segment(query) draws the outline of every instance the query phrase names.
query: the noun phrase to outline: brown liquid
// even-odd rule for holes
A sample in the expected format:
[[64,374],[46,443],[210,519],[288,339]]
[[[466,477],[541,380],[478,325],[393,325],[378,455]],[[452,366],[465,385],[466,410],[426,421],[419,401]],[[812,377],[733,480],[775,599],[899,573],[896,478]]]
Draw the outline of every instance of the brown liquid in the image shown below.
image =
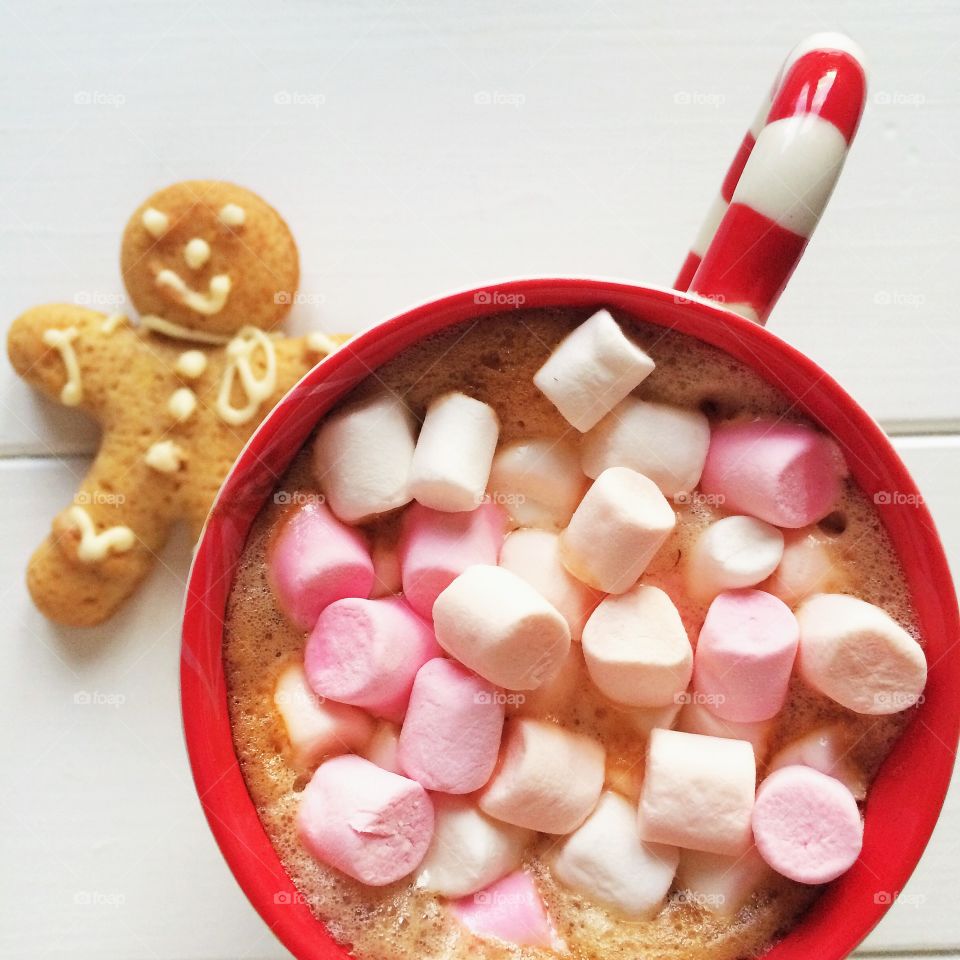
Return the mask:
[[[300,844],[294,824],[299,794],[306,782],[284,758],[285,736],[271,699],[277,675],[289,662],[302,660],[305,637],[287,624],[274,602],[265,578],[265,555],[271,529],[283,508],[269,502],[256,520],[237,572],[228,607],[224,658],[234,742],[249,791],[284,866],[317,917],[362,960],[526,957],[555,957],[550,949],[518,948],[475,938],[450,916],[440,899],[402,881],[385,888],[368,888],[315,861]],[[385,383],[421,414],[433,395],[457,388],[494,406],[501,420],[501,441],[538,436],[578,436],[532,384],[532,376],[562,337],[589,315],[581,310],[525,311],[462,325],[411,348],[379,370],[376,378],[358,387],[355,396]],[[734,918],[718,918],[694,903],[673,900],[651,921],[626,922],[554,884],[541,858],[559,838],[545,837],[526,854],[527,867],[535,872],[553,922],[574,959],[731,960],[759,955],[794,924],[821,891],[780,878],[758,893]],[[640,397],[700,408],[713,420],[742,415],[772,414],[800,420],[780,394],[737,361],[708,346],[654,326],[625,324],[658,365],[636,392]],[[881,606],[916,637],[917,631],[902,573],[874,510],[852,481],[848,481],[837,514],[831,518],[831,547],[848,577],[845,590]],[[856,744],[850,757],[871,778],[909,717],[907,713],[886,717],[857,716],[794,681],[787,706],[776,721],[770,752],[824,722],[843,721]],[[563,712],[550,718],[598,737],[608,750],[608,771],[637,771],[646,743],[587,682]],[[679,508],[679,524],[642,579],[663,586],[678,605],[692,639],[697,636],[706,609],[684,600],[680,575],[682,557],[693,537],[713,516],[708,507],[695,503]],[[307,450],[299,455],[279,485],[284,490],[314,490]],[[374,532],[389,535],[392,518],[376,523]]]

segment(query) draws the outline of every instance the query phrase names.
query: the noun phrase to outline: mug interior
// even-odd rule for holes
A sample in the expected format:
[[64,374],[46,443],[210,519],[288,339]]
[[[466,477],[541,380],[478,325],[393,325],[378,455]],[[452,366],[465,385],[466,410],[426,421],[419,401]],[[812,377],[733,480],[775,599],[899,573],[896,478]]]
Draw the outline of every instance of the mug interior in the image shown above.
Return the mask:
[[667,327],[720,348],[756,371],[839,441],[854,479],[875,502],[903,567],[923,636],[930,673],[922,704],[879,771],[866,802],[863,851],[855,866],[831,885],[802,920],[765,957],[769,960],[840,960],[849,954],[886,912],[912,872],[932,832],[951,778],[960,721],[960,662],[957,602],[947,563],[932,520],[909,473],[879,427],[826,372],[766,329],[727,311],[670,290],[587,279],[540,279],[509,282],[459,293],[416,307],[360,334],[307,374],[284,398],[251,438],[222,486],[198,545],[187,588],[181,660],[181,701],[186,742],[199,799],[225,859],[251,902],[281,941],[301,960],[326,960],[350,956],[314,917],[284,870],[264,830],[245,785],[234,750],[227,708],[221,650],[224,612],[235,569],[252,522],[322,415],[373,370],[423,337],[459,323],[516,309],[555,307],[609,307],[625,317]]

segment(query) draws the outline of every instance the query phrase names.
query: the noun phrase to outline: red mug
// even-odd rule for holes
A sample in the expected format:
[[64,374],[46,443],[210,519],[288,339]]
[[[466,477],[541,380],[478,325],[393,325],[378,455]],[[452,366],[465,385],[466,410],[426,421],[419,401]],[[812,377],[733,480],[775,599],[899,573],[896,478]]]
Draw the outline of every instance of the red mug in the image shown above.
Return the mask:
[[[455,325],[514,310],[558,307],[613,310],[625,323],[635,319],[674,330],[723,350],[775,386],[793,405],[838,440],[855,481],[874,502],[903,567],[924,642],[929,672],[923,699],[877,776],[866,800],[863,851],[854,866],[826,889],[808,914],[765,956],[771,960],[840,960],[848,955],[882,917],[907,881],[932,833],[950,781],[960,728],[960,652],[957,602],[943,549],[929,513],[909,473],[881,429],[823,369],[758,323],[781,290],[806,242],[803,237],[787,256],[770,258],[770,274],[753,288],[748,309],[742,295],[736,312],[678,290],[587,279],[530,279],[469,290],[425,303],[359,334],[313,369],[284,397],[251,438],[222,486],[200,538],[187,588],[181,663],[181,699],[186,742],[198,795],[220,850],[248,898],[280,940],[301,960],[330,960],[349,956],[316,918],[287,875],[250,799],[234,750],[227,705],[222,657],[224,614],[234,572],[253,520],[321,417],[376,368],[424,338]],[[731,256],[713,256],[711,243],[696,274],[713,279],[693,287],[722,292]],[[780,92],[797,76],[806,84],[811,68],[823,76],[836,68],[817,46],[812,57],[802,55],[781,81]],[[714,240],[732,244],[744,219],[735,188]],[[739,168],[741,181],[749,175],[753,156]],[[774,249],[783,250],[782,235],[773,235]],[[819,103],[829,102],[821,83]],[[736,277],[729,290],[743,291]]]

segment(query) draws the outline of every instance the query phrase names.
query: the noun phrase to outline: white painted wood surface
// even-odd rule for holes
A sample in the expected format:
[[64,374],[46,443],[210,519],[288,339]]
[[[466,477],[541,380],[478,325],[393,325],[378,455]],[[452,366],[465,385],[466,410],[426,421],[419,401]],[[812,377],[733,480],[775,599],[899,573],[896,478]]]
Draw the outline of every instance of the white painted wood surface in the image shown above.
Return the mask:
[[[845,28],[866,47],[873,66],[870,106],[837,194],[772,322],[778,331],[822,363],[891,430],[932,505],[956,572],[960,567],[960,349],[954,306],[960,79],[955,67],[960,11],[936,1],[911,10],[898,2],[804,3],[638,4],[615,0],[446,5],[405,2],[272,3],[7,2],[0,10],[0,303],[6,317],[43,300],[77,300],[110,309],[123,303],[117,263],[120,230],[139,199],[162,183],[197,175],[230,178],[259,190],[288,217],[300,244],[305,272],[295,325],[351,331],[447,289],[510,275],[580,273],[669,283],[777,64],[795,40],[814,30]],[[137,604],[99,630],[69,632],[49,626],[31,607],[21,580],[25,559],[73,488],[96,432],[32,394],[0,362],[0,595],[4,602],[8,662],[0,674],[0,742],[7,773],[0,804],[0,957],[272,959],[286,956],[245,901],[216,852],[192,792],[182,745],[177,702],[177,614],[190,544],[173,542]],[[960,793],[956,788],[920,870],[864,948],[883,955],[960,951],[954,879],[960,851]]]

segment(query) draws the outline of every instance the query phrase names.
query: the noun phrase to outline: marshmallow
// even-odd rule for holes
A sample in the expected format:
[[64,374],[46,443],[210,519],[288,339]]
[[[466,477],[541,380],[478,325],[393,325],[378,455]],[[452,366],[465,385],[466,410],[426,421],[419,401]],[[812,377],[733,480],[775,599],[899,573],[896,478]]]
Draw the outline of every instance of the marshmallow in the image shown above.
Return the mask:
[[749,723],[741,723],[724,720],[717,715],[697,697],[691,695],[682,708],[676,722],[676,729],[683,732],[750,742],[753,747],[757,762],[761,764],[769,749],[771,736],[775,722],[771,720]]
[[611,466],[628,467],[650,478],[667,497],[691,492],[699,482],[710,441],[710,427],[707,418],[700,411],[642,400],[630,395],[584,436],[581,446],[581,465],[584,473],[593,479]]
[[317,434],[313,450],[313,472],[327,496],[330,507],[341,520],[352,523],[401,507],[413,498],[408,483],[414,450],[416,421],[401,398],[386,392],[380,392],[333,413],[324,420]]
[[373,723],[369,716],[360,709],[342,704],[320,701],[309,687],[302,666],[298,664],[291,664],[282,671],[277,680],[273,696],[274,704],[284,724],[294,766],[301,768],[309,767],[324,757],[356,750],[367,744],[373,732]]
[[414,610],[427,619],[432,618],[433,605],[441,592],[468,567],[477,564],[496,565],[505,532],[506,519],[501,507],[485,503],[473,511],[460,513],[442,513],[414,503],[405,511],[401,525],[400,560],[404,595]]
[[459,898],[475,892],[519,868],[524,850],[533,835],[531,831],[493,820],[478,810],[474,802],[463,797],[438,794],[432,797],[435,813],[435,827],[433,840],[416,876],[416,886],[449,898]]
[[571,643],[567,654],[553,672],[547,676],[537,690],[506,694],[507,715],[518,714],[541,717],[564,712],[574,700],[577,693],[587,681],[586,672],[580,645]]
[[762,591],[747,589],[724,592],[716,597],[709,608],[698,638],[695,661],[694,686],[696,694],[709,699],[712,711],[722,719],[743,723],[769,720],[781,710],[786,700],[789,682],[798,646],[799,630],[795,616],[781,600]]
[[318,859],[369,886],[385,886],[406,876],[420,864],[431,843],[434,827],[434,814],[430,798],[421,785],[404,777],[386,771],[359,757],[347,755],[327,760],[317,770],[302,794],[297,817],[298,832],[305,846]]
[[685,902],[692,902],[718,916],[728,918],[735,916],[757,891],[772,879],[774,874],[753,846],[744,855],[733,857],[691,850],[681,850],[676,878],[679,899]]
[[518,717],[510,720],[506,726],[500,766],[479,796],[479,807],[487,814],[508,823],[547,833],[565,834],[580,826],[595,806],[604,782],[605,751],[595,740],[544,721]]
[[798,764],[810,767],[838,780],[846,786],[857,800],[866,799],[867,783],[864,773],[848,755],[854,744],[850,731],[840,723],[814,729],[783,747],[771,759],[768,771],[772,772],[781,768]]
[[816,529],[794,531],[786,537],[781,561],[763,588],[781,599],[791,607],[812,594],[826,592],[842,592],[847,580],[846,573],[837,563],[828,538]]
[[414,613],[402,599],[390,597],[375,600],[349,599],[337,601],[323,611],[307,642],[305,653],[305,669],[309,684],[318,695],[367,709],[376,716],[395,721],[402,720],[416,673],[423,664],[440,654],[431,626]]
[[686,580],[689,592],[702,600],[708,600],[725,590],[754,586],[771,575],[781,561],[784,549],[784,538],[780,530],[763,521],[748,516],[727,516],[712,523],[700,533],[688,554],[686,569]]
[[410,492],[419,503],[433,509],[452,512],[472,511],[482,502],[499,434],[499,423],[496,413],[489,405],[461,393],[451,392],[435,398],[429,405],[417,442],[410,471]]
[[371,553],[374,571],[374,582],[370,595],[373,598],[396,595],[402,591],[402,581],[399,554],[397,544],[386,539],[382,536],[377,536],[373,542]]
[[645,738],[649,736],[651,730],[658,727],[672,728],[682,707],[683,695],[676,697],[675,701],[663,706],[653,707],[624,707],[618,703],[612,706],[622,723]]
[[590,900],[605,906],[630,919],[648,919],[658,912],[673,881],[680,853],[676,847],[645,842],[639,837],[635,807],[623,797],[607,790],[602,796],[587,820],[563,842],[551,864],[553,873],[560,883]]
[[493,938],[520,946],[538,947],[562,950],[564,946],[555,933],[538,890],[532,877],[522,870],[517,870],[482,890],[451,903],[452,912],[475,936],[486,939]]
[[925,685],[927,669],[923,650],[914,638],[879,607],[854,597],[840,594],[817,594],[804,601],[796,611],[800,630],[798,672],[808,685],[849,709],[862,714],[878,715],[896,713],[916,704]]
[[832,881],[851,867],[859,855],[862,845],[863,826],[856,801],[848,789],[836,779],[806,766],[796,765],[783,768],[769,775],[758,788],[752,818],[753,832],[760,855],[777,872],[799,883],[820,884]]
[[502,447],[494,457],[489,483],[495,501],[507,507],[512,518],[522,526],[558,530],[565,526],[587,488],[587,481],[580,470],[580,456],[575,446],[566,440],[541,438],[512,442]]
[[570,644],[570,630],[560,613],[527,583],[508,570],[493,566],[479,565],[470,567],[453,581],[437,598],[433,611],[437,641],[444,650],[489,681],[510,690],[534,690],[557,669],[567,654]]
[[419,782],[429,790],[458,794],[469,793],[482,787],[489,779],[497,760],[504,718],[504,705],[498,689],[453,661],[438,658],[425,663],[416,675],[399,741],[398,758],[403,773]]
[[395,773],[402,773],[397,756],[400,730],[397,725],[386,721],[381,721],[375,728],[371,737],[364,748],[358,751],[359,755],[385,770]]
[[568,422],[580,432],[588,431],[645,379],[655,368],[653,360],[627,337],[607,310],[600,310],[564,338],[533,378],[534,382]]
[[591,616],[583,630],[582,645],[585,661],[591,678],[600,691],[616,702],[637,707],[663,707],[676,702],[677,696],[685,690],[690,680],[693,664],[693,651],[679,613],[667,594],[655,586],[638,584],[626,593],[604,599]]
[[559,611],[568,623],[572,639],[579,643],[585,623],[602,598],[602,594],[573,577],[562,564],[559,535],[549,531],[526,528],[515,531],[507,536],[501,549],[499,565],[516,574],[532,586]]
[[841,452],[832,439],[803,424],[772,420],[727,422],[713,428],[710,445],[701,480],[701,488],[706,495],[723,498],[722,503],[726,511],[748,514],[780,527],[799,528],[818,521],[831,511],[839,498],[842,478],[847,472]]
[[640,832],[644,840],[714,853],[740,856],[750,845],[751,815],[756,784],[755,760],[752,746],[747,742],[699,735],[657,728],[651,732],[639,809]]
[[602,472],[587,492],[561,536],[562,559],[569,572],[593,588],[609,593],[623,593],[635,583],[674,528],[676,515],[653,481],[627,468],[613,467]]
[[374,581],[374,568],[366,542],[360,532],[341,523],[323,503],[308,502],[285,518],[268,552],[267,575],[272,591],[285,615],[300,630],[311,630],[324,607],[337,600],[348,597],[369,597]]

